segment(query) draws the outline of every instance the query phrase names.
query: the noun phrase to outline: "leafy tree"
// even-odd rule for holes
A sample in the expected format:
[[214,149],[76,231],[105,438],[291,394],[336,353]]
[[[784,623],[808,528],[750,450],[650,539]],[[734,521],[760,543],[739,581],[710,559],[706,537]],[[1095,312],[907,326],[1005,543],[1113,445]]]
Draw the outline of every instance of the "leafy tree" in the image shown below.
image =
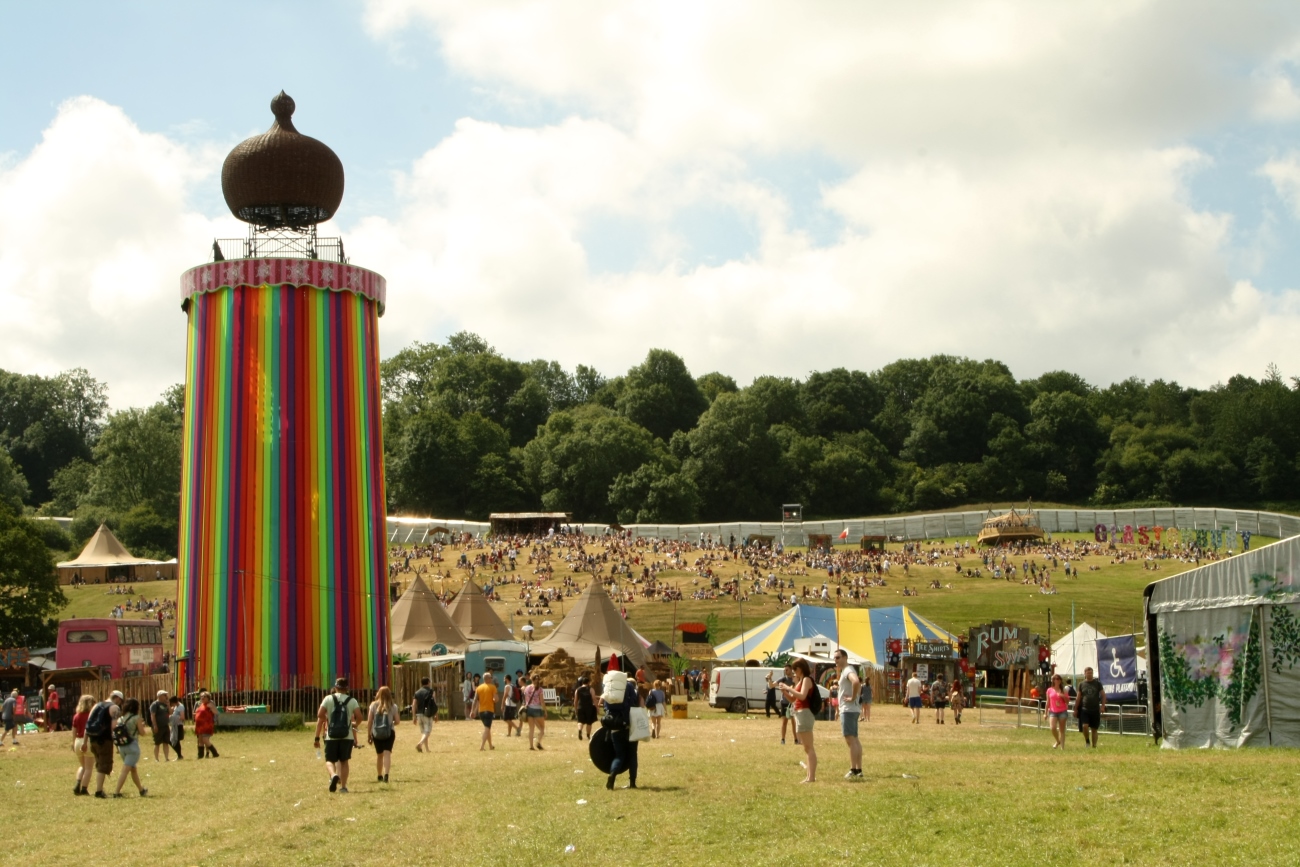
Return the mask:
[[40,513],[50,516],[72,516],[89,493],[94,480],[95,466],[91,463],[77,458],[56,471],[50,482],[51,499],[41,507]]
[[678,461],[671,459],[646,462],[631,473],[620,474],[614,481],[610,494],[611,505],[616,509],[618,520],[623,523],[692,523],[697,520],[700,500],[698,491],[693,480],[679,471]]
[[581,364],[575,367],[573,378],[576,397],[576,403],[589,403],[596,402],[596,396],[607,383],[606,378],[594,369]]
[[624,416],[667,443],[675,431],[691,429],[710,403],[690,374],[681,358],[668,350],[652,349],[642,364],[630,369],[626,377],[623,389],[616,402],[616,409]]
[[0,503],[0,647],[36,647],[52,644],[57,638],[57,616],[66,601],[57,579],[51,555],[33,522],[21,516],[7,504]]
[[611,502],[611,490],[620,475],[634,473],[646,463],[665,460],[668,456],[666,449],[649,431],[615,412],[596,405],[586,405],[553,414],[535,438],[523,449],[522,458],[526,478],[546,509],[571,512],[578,521],[613,521],[617,516],[615,507]]
[[731,377],[719,372],[710,372],[696,379],[700,390],[710,404],[720,393],[733,393],[739,390],[736,381]]
[[7,450],[0,446],[0,505],[7,505],[16,512],[21,512],[23,504],[31,492],[26,480],[11,458]]
[[146,409],[132,408],[111,414],[94,450],[96,464],[86,501],[122,513],[143,505],[148,506],[153,513],[176,526],[179,516],[182,423],[181,388],[175,387],[157,403]]
[[[476,413],[470,413],[456,418],[440,407],[429,407],[406,420],[399,439],[388,443],[390,497],[395,510],[443,516],[473,515],[481,518],[494,509],[508,509],[522,499],[519,485],[512,480],[509,436],[500,425]],[[501,501],[493,505],[494,494],[501,494]]]
[[1030,422],[1023,428],[1033,466],[1042,476],[1032,489],[1040,496],[1047,495],[1047,476],[1053,473],[1052,496],[1067,496],[1082,502],[1093,489],[1096,479],[1096,462],[1106,444],[1105,435],[1090,410],[1086,396],[1073,391],[1043,392],[1030,405]]
[[800,400],[812,432],[828,437],[836,433],[866,430],[884,405],[877,386],[866,373],[837,368],[830,371],[812,373],[801,388]]
[[873,428],[890,453],[897,455],[901,450],[912,426],[912,409],[925,393],[936,368],[941,365],[951,363],[954,359],[942,355],[924,359],[907,359],[894,362],[871,374],[881,401],[881,408],[874,419]]
[[800,383],[793,379],[784,377],[759,376],[744,391],[747,400],[762,412],[767,426],[784,425],[800,432],[807,432],[807,420],[801,397]]
[[976,463],[981,459],[990,436],[990,423],[996,413],[1021,422],[1028,420],[1022,394],[1009,370],[1001,362],[960,359],[942,364],[935,369],[923,395],[912,407],[913,428],[904,445],[903,456],[922,466],[936,466],[943,463]]
[[106,387],[94,379],[83,369],[74,369],[51,378],[0,371],[0,447],[7,450],[29,485],[30,491],[26,501],[34,506],[50,498],[50,481],[57,470],[75,458],[89,459],[107,407]]
[[683,471],[696,483],[701,499],[701,515],[710,520],[754,519],[778,513],[784,489],[781,483],[781,446],[770,429],[763,408],[745,393],[721,394],[700,418],[698,425],[687,434],[690,455],[683,463]]

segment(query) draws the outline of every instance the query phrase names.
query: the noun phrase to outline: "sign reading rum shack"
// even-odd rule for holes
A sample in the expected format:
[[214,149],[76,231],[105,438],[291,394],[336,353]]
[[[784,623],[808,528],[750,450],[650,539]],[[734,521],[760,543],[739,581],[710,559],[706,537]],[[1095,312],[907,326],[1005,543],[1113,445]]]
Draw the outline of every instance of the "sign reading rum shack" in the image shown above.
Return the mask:
[[1033,634],[1025,627],[1000,621],[994,621],[988,624],[970,628],[967,657],[972,667],[987,670],[1006,670],[1012,668],[1026,668],[1038,665],[1040,639],[1037,634]]

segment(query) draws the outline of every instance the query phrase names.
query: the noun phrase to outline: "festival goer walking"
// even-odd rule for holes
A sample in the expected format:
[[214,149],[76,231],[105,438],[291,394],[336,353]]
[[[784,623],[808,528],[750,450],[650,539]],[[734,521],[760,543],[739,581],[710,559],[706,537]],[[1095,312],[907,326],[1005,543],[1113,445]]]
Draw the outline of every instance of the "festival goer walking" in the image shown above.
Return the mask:
[[810,692],[817,689],[808,661],[797,658],[792,665],[796,680],[796,686],[781,684],[781,689],[787,700],[791,702],[794,712],[795,732],[798,737],[798,742],[805,748],[805,758],[806,776],[802,782],[809,783],[816,781],[817,758],[815,748],[813,730],[815,716],[811,706]]
[[534,749],[534,732],[536,728],[536,750],[543,750],[542,739],[545,732],[546,714],[544,689],[536,677],[533,677],[523,692],[523,703],[529,726],[529,734],[530,750]]
[[860,696],[860,709],[861,707],[860,721],[870,722],[873,699],[873,688],[870,679],[864,679],[862,682],[862,688]]
[[913,724],[919,724],[922,705],[922,691],[923,685],[914,668],[912,675],[906,683],[905,690],[906,702],[911,712]]
[[957,726],[961,724],[962,711],[964,706],[964,699],[959,682],[954,681],[949,697],[949,702],[953,712],[954,721]]
[[[612,696],[601,695],[602,725],[608,732],[615,756],[606,783],[606,788],[612,790],[618,775],[626,771],[629,775],[628,789],[636,789],[639,766],[638,755],[639,742],[630,740],[630,711],[632,707],[644,707],[634,676],[626,679],[622,701],[611,701]],[[618,656],[612,654],[606,671],[617,672],[621,670]]]
[[324,698],[318,710],[314,742],[318,749],[321,745],[321,735],[325,734],[325,767],[330,777],[329,792],[348,793],[347,783],[349,778],[350,760],[354,748],[355,728],[363,721],[358,702],[348,694],[348,682],[346,678],[337,678],[332,693]]
[[0,708],[0,724],[2,728],[0,732],[0,746],[3,746],[5,736],[11,736],[11,742],[14,747],[18,745],[16,725],[17,701],[19,694],[19,690],[15,688],[4,700]]
[[210,693],[203,691],[200,695],[199,703],[194,712],[194,731],[198,745],[198,758],[202,760],[206,756],[215,758],[220,756],[211,742],[211,738],[215,731],[216,711]]
[[420,682],[422,686],[415,692],[411,706],[412,719],[416,721],[421,736],[415,745],[417,752],[428,751],[428,739],[436,721],[437,707],[435,696],[428,677],[423,677]]
[[480,750],[488,749],[495,750],[491,737],[491,729],[495,714],[497,691],[491,672],[487,672],[483,676],[482,682],[475,688],[472,711],[474,716],[483,724],[483,731],[481,739]]
[[862,750],[858,729],[860,717],[860,701],[862,682],[855,667],[848,664],[848,653],[841,647],[835,653],[835,664],[838,676],[839,716],[841,731],[849,750],[850,758],[850,768],[845,778],[851,781],[862,781]]
[[1084,673],[1084,682],[1079,685],[1075,706],[1075,712],[1081,724],[1086,746],[1096,748],[1102,714],[1106,705],[1105,691],[1100,681],[1094,678],[1094,673],[1092,667],[1086,667]]
[[98,703],[92,709],[87,722],[86,733],[95,762],[96,798],[107,798],[103,790],[106,778],[112,773],[114,752],[113,743],[113,732],[114,724],[121,711],[124,695],[115,689],[110,695],[109,699]]
[[186,716],[185,706],[179,697],[173,696],[169,700],[169,707],[168,724],[171,746],[177,757],[178,761],[183,759],[181,744],[184,738],[184,724]]
[[932,685],[931,690],[932,704],[935,711],[935,720],[936,724],[945,724],[945,709],[948,703],[949,691],[944,677],[941,674]]
[[387,783],[391,765],[392,752],[395,741],[395,729],[400,723],[400,709],[393,699],[391,689],[385,685],[377,691],[375,700],[369,706],[367,718],[368,739],[375,749],[377,768],[377,782]]
[[122,789],[129,774],[141,797],[148,795],[148,789],[143,787],[137,767],[141,754],[139,736],[147,730],[140,715],[140,703],[136,698],[126,699],[122,709],[122,714],[113,729],[113,740],[122,759],[122,767],[119,773],[113,797],[122,798]]
[[154,761],[158,763],[160,749],[163,757],[161,761],[165,762],[170,761],[170,708],[167,700],[168,694],[166,690],[159,690],[154,701],[148,707],[149,721],[154,749]]
[[94,696],[82,695],[79,700],[72,719],[73,741],[73,751],[78,763],[78,768],[74,790],[74,795],[89,795],[88,787],[94,770],[94,757],[90,752],[85,730],[91,710],[95,704]]
[[1047,706],[1050,727],[1054,740],[1053,749],[1064,749],[1066,724],[1069,707],[1068,696],[1064,689],[1062,676],[1058,674],[1054,674],[1051,679],[1051,684],[1047,691]]
[[660,736],[661,726],[665,711],[666,698],[662,681],[656,679],[645,700],[645,704],[649,715],[651,726],[651,736],[657,740]]
[[502,703],[502,717],[507,727],[505,736],[510,737],[517,724],[519,727],[519,736],[522,736],[522,721],[518,720],[522,693],[520,687],[512,681],[511,675],[506,674],[504,679]]
[[583,740],[585,728],[585,737],[590,741],[591,733],[591,726],[597,721],[597,713],[596,708],[598,699],[588,677],[584,675],[579,680],[574,695],[575,714],[578,725],[578,739]]

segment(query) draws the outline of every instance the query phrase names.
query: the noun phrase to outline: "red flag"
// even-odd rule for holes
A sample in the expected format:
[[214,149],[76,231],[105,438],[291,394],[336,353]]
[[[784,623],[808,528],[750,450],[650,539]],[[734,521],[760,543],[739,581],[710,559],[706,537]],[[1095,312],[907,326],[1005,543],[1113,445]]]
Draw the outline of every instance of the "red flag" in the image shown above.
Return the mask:
[[846,526],[839,535],[839,539],[844,540],[848,539],[848,529]]

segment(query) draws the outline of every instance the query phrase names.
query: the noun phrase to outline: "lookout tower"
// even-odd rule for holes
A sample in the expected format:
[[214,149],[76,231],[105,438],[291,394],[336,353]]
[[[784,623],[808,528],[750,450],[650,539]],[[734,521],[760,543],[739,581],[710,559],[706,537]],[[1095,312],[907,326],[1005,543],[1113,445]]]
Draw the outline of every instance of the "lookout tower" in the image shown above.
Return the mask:
[[344,191],[343,164],[329,147],[294,128],[295,102],[282,91],[270,102],[275,121],[267,132],[244,141],[228,154],[222,169],[222,191],[232,214],[249,225],[247,238],[214,240],[212,261],[186,271],[181,278],[182,307],[188,319],[176,645],[180,683],[184,689],[284,690],[325,684],[342,674],[360,687],[387,678],[390,660],[385,537],[385,505],[377,321],[384,311],[385,278],[346,260],[341,238],[318,238],[316,227],[336,214]]

